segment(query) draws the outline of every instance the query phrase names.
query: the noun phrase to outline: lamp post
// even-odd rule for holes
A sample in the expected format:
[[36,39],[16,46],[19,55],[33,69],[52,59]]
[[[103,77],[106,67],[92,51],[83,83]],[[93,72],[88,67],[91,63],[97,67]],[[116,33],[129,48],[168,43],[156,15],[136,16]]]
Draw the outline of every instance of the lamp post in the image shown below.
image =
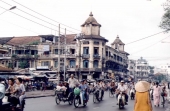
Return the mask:
[[6,12],[10,10],[12,10],[16,8],[16,6],[14,6],[10,8],[1,13],[0,14],[1,15]]

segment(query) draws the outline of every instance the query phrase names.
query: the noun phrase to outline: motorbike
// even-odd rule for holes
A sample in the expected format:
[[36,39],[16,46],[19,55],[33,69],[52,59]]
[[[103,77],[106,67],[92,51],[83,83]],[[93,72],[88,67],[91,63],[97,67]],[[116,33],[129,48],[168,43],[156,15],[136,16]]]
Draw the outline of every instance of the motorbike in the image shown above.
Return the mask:
[[133,88],[130,90],[130,94],[131,100],[134,100],[135,96],[135,89]]
[[11,95],[10,93],[6,93],[5,90],[5,88],[3,84],[0,84],[0,110],[3,111],[23,111],[24,109],[25,103],[25,99],[21,102],[22,104],[21,103],[21,108],[19,108],[8,101],[8,100]]
[[[74,98],[74,104],[75,108],[77,108],[81,105],[84,107],[87,105],[88,99],[87,97],[83,98],[85,95],[82,95],[87,91],[81,91],[80,93],[75,95]],[[86,96],[87,96],[87,95],[86,94]]]
[[152,101],[153,99],[153,89],[150,89],[150,97]]
[[65,91],[60,91],[56,90],[55,93],[55,100],[57,105],[59,105],[61,101],[65,102],[63,103],[68,102],[70,106],[71,105],[73,104],[74,95],[73,92],[70,92],[67,97],[64,97],[64,95]]
[[104,90],[100,89],[98,89],[94,91],[93,96],[93,102],[96,103],[98,101],[99,102],[103,100],[104,94]]
[[163,90],[161,93],[161,95],[162,99],[161,104],[164,108],[165,105],[165,98],[166,94]]
[[125,98],[125,94],[124,96],[123,92],[120,92],[119,96],[118,94],[118,101],[119,109],[123,109],[125,105],[125,101],[126,103]]
[[112,87],[110,90],[109,88],[109,97],[114,97],[115,91]]

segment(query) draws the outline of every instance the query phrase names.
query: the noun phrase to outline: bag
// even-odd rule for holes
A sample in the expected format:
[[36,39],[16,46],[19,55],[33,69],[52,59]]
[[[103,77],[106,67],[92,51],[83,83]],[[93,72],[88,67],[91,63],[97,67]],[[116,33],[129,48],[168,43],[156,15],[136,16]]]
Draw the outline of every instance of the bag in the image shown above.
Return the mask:
[[74,95],[80,95],[80,89],[79,88],[75,88],[74,91]]

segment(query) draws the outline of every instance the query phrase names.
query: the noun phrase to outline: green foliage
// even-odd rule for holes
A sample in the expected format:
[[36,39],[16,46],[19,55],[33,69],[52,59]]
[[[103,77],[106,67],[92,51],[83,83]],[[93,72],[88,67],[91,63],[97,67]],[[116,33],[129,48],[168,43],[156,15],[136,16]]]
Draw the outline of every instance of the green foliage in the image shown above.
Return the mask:
[[25,69],[23,68],[29,68],[29,61],[27,60],[22,60],[24,61],[20,61],[19,64],[19,68]]
[[[166,9],[164,9],[165,11],[164,16],[163,14],[161,22],[159,26],[159,27],[168,31],[169,29],[170,31],[170,7],[168,5],[164,5],[167,7],[163,7]],[[165,4],[170,4],[170,1],[168,0],[167,1]]]
[[167,79],[166,76],[167,75],[159,74],[161,75],[156,75],[155,78],[157,80],[160,82]]

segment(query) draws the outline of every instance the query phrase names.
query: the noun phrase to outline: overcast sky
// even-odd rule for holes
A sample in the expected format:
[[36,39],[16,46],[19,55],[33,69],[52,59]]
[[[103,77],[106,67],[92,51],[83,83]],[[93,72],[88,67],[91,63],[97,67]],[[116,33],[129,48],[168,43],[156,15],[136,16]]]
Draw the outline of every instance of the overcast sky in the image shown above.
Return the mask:
[[[19,3],[54,20],[71,27],[72,27],[78,30],[74,30],[63,25],[60,26],[63,28],[67,28],[70,32],[67,31],[67,33],[80,33],[81,29],[80,25],[83,24],[88,17],[91,10],[98,23],[102,24],[101,31],[101,36],[102,36],[109,40],[108,45],[110,45],[115,39],[118,34],[120,38],[126,45],[125,50],[130,54],[129,58],[133,59],[137,59],[141,57],[141,56],[148,60],[150,65],[154,65],[165,64],[170,63],[170,39],[168,36],[170,33],[163,33],[141,41],[130,44],[126,44],[136,40],[149,36],[162,31],[159,27],[160,22],[161,18],[164,13],[163,7],[161,6],[165,0],[154,0],[150,1],[146,0],[15,0]],[[17,9],[11,10],[13,12],[42,25],[37,24],[27,20],[12,13],[8,11],[0,15],[0,37],[25,36],[37,35],[41,34],[54,34],[58,35],[58,32],[53,30],[58,30],[58,23],[47,19],[27,9],[16,3],[11,0],[1,0],[10,4],[8,5],[0,1],[0,7],[8,9],[12,6],[17,6]],[[24,11],[46,21],[54,25],[51,25],[22,12],[20,10]],[[4,9],[0,8],[0,13],[4,12]],[[169,42],[169,43],[161,43],[161,39],[165,42]],[[63,34],[64,32],[62,29],[61,31]],[[43,25],[47,27],[43,27]]]

